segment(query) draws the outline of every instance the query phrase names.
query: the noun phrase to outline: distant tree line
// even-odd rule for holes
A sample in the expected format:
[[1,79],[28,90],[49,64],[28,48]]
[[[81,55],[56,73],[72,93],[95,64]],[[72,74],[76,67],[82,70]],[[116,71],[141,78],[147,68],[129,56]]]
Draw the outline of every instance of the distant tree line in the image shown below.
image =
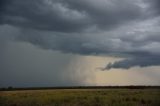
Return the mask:
[[0,88],[0,91],[6,91],[21,90],[40,90],[55,89],[160,89],[160,86],[136,86],[130,85],[132,86],[69,86],[65,87],[67,86],[52,87],[31,87],[17,88],[15,86],[15,88],[11,86],[10,86],[6,88]]

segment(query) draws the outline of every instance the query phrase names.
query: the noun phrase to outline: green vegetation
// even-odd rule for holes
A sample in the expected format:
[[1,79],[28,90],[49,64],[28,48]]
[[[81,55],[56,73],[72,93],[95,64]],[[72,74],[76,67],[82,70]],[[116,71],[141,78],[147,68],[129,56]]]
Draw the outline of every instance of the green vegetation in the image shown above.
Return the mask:
[[0,106],[160,106],[160,89],[56,89],[52,90],[33,90],[13,91],[0,91]]

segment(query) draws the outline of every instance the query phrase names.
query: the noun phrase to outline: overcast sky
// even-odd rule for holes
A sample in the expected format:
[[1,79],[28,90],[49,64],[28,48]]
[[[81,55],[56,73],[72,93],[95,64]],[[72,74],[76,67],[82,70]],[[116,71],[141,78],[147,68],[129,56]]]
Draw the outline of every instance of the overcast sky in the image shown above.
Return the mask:
[[0,3],[0,87],[13,86],[23,87],[32,86],[59,86],[82,85],[160,85],[160,5],[160,0],[1,0]]

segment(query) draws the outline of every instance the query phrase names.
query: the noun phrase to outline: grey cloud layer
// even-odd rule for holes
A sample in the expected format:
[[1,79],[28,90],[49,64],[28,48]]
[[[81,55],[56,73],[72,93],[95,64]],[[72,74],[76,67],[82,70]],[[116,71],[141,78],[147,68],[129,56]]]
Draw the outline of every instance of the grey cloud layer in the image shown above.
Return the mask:
[[102,70],[110,70],[112,68],[119,68],[128,69],[135,66],[143,67],[152,66],[158,66],[160,65],[159,62],[160,64],[160,59],[159,55],[149,55],[145,56],[147,55],[143,56],[143,55],[141,56],[137,56],[133,58],[129,58],[119,61],[116,62],[112,64],[113,63],[109,63],[106,67],[101,69]]
[[127,0],[117,1],[119,0],[99,0],[98,2],[95,0],[82,0],[78,1],[72,0],[29,0],[26,1],[22,0],[2,0],[0,4],[3,4],[1,11],[1,23],[15,25],[20,27],[35,28],[33,29],[47,30],[63,32],[73,32],[85,30],[93,26],[103,28],[108,28],[115,27],[119,24],[121,24],[127,21],[131,21],[133,19],[137,19],[141,14],[141,10],[138,6]]
[[[159,57],[160,49],[160,28],[159,21],[160,23],[159,4],[160,2],[157,0],[148,1],[150,0],[97,0],[78,0],[80,1],[72,0],[26,0],[28,1],[20,0],[2,0],[0,3],[1,6],[0,11],[0,22],[2,26],[9,25],[19,28],[20,30],[15,37],[16,40],[29,42],[45,49],[59,50],[60,51],[70,53],[83,54],[88,55],[103,54],[107,55],[108,54],[119,56],[123,55],[127,59],[120,61],[116,62],[112,64],[107,65],[104,69],[117,68],[130,68],[133,66],[145,66],[160,65]],[[143,56],[138,54],[142,54],[143,52]]]

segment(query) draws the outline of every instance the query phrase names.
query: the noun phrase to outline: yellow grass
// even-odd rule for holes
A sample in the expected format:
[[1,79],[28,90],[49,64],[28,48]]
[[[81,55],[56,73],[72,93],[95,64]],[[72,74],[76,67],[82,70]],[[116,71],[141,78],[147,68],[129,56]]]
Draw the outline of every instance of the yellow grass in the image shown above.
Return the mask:
[[14,91],[0,91],[0,106],[160,106],[160,89],[58,89],[56,90],[34,90]]

